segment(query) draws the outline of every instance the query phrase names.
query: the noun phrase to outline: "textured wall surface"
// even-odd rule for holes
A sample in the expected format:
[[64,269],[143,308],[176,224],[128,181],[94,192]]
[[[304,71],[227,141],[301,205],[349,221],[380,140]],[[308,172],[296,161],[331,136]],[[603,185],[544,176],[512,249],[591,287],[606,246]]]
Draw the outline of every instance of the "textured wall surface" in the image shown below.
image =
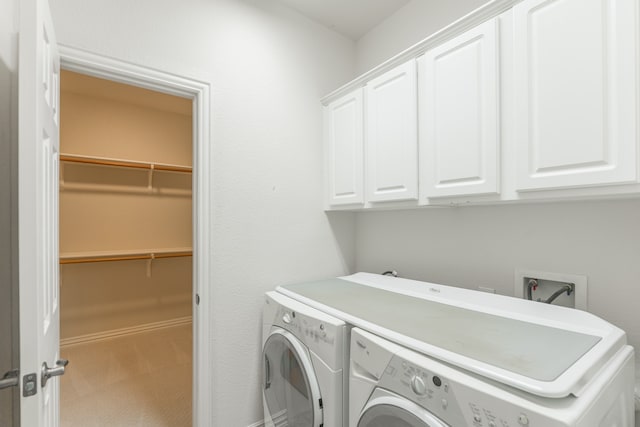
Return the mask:
[[309,280],[348,273],[354,266],[354,216],[350,214],[326,215],[322,210],[322,119],[319,98],[352,78],[355,46],[353,42],[269,1],[187,0],[179,2],[164,0],[89,2],[78,0],[52,0],[51,4],[59,42],[68,45],[169,72],[209,79],[213,88],[213,172],[214,182],[213,277],[210,284],[213,294],[213,369],[216,385],[212,402],[213,426],[244,426],[263,418],[260,392],[261,312],[263,293],[281,283]]

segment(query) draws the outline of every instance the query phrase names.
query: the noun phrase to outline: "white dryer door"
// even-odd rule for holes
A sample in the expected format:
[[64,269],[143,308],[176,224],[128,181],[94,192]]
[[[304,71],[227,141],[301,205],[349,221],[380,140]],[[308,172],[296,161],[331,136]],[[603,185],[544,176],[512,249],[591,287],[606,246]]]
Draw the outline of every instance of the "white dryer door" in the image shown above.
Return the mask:
[[271,333],[265,342],[263,350],[264,372],[264,378],[263,389],[265,409],[265,418],[270,418],[275,425],[285,425],[289,427],[318,427],[322,425],[322,402],[318,382],[306,347],[292,334],[284,329],[276,328]]
[[388,395],[384,396],[375,397],[368,402],[363,411],[358,422],[357,427],[447,427],[449,426],[425,409],[410,401],[399,396]]

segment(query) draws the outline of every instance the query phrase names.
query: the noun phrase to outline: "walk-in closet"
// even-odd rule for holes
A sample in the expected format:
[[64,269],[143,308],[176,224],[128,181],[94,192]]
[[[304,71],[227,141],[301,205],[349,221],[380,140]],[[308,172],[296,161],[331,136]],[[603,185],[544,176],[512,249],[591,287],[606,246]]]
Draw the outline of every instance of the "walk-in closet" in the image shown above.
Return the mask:
[[71,360],[67,372],[61,380],[61,424],[67,427],[80,426],[190,426],[192,402],[192,104],[191,100],[67,71],[61,73],[60,236],[61,357]]

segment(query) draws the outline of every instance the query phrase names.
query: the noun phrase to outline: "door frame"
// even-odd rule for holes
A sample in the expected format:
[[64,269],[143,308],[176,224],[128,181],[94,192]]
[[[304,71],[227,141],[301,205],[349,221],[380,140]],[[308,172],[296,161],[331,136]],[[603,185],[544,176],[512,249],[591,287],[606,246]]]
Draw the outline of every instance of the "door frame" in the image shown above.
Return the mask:
[[212,273],[213,176],[212,172],[213,160],[211,129],[211,83],[205,80],[187,77],[118,60],[108,57],[63,45],[58,45],[62,69],[191,99],[193,100],[193,190],[192,209],[193,228],[192,232],[193,246],[193,297],[192,301],[193,337],[193,423],[193,427],[205,427],[210,425],[212,419],[211,406],[213,393],[211,333]]

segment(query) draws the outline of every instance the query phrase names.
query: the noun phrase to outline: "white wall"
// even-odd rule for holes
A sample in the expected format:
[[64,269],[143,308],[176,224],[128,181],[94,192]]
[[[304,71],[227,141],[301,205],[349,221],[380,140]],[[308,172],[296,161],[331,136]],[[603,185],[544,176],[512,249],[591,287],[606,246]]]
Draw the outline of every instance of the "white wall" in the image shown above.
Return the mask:
[[640,351],[640,325],[638,313],[640,309],[640,229],[637,222],[640,216],[640,200],[531,204],[362,213],[358,214],[357,243],[357,270],[377,272],[394,269],[403,277],[474,289],[480,286],[495,288],[498,294],[513,295],[515,269],[522,269],[586,275],[588,279],[588,310],[625,330],[631,343]]
[[263,293],[281,283],[301,281],[349,273],[354,267],[354,215],[327,216],[322,212],[321,117],[319,98],[352,78],[354,73],[354,43],[271,2],[228,0],[156,0],[92,2],[81,0],[50,0],[58,38],[61,43],[165,71],[208,78],[213,86],[214,218],[213,305],[213,368],[216,387],[211,405],[214,426],[246,426],[262,418],[260,387],[261,315]]
[[[15,191],[17,187],[16,173],[17,169],[17,101],[17,29],[18,7],[17,0],[0,0],[0,83],[0,344],[0,377],[5,371],[18,367],[17,348],[17,311],[11,308],[17,305],[16,279],[17,269],[12,269],[12,259],[16,254],[17,248],[15,244],[16,206]],[[19,413],[17,406],[19,400],[17,391],[3,390],[0,394],[0,412],[3,422],[10,422],[13,408],[14,422],[16,426]]]
[[489,0],[413,0],[392,15],[357,41],[356,64],[356,74],[361,74],[395,55],[484,4]]

